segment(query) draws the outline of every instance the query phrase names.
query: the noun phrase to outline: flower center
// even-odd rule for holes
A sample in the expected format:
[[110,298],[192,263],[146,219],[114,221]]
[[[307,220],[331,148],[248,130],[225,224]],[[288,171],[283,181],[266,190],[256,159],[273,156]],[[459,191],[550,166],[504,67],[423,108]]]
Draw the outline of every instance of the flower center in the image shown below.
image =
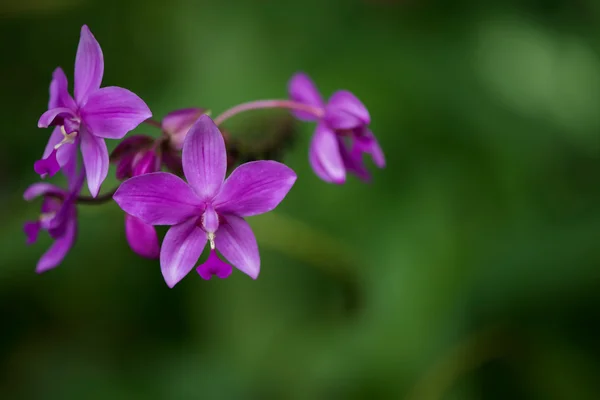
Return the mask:
[[75,138],[77,137],[78,132],[79,131],[75,130],[69,133],[67,133],[65,129],[65,125],[60,125],[60,129],[63,136],[63,139],[57,144],[54,147],[55,150],[58,150],[62,145],[67,144],[72,144],[75,142]]

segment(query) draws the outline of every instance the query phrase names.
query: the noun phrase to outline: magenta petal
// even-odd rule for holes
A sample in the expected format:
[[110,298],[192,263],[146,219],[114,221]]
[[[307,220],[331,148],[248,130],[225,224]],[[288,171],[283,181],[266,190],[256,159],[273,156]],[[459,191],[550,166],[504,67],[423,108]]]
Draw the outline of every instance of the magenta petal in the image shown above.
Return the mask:
[[204,205],[188,184],[178,177],[172,174],[164,172],[157,172],[131,178],[122,183],[114,195],[113,198],[125,212],[139,218],[145,223],[153,225],[171,225],[178,224],[194,216],[200,216],[204,210]]
[[350,151],[347,148],[340,138],[338,138],[339,147],[341,156],[345,167],[347,171],[353,173],[360,179],[366,182],[370,182],[371,178],[370,174],[364,165],[362,158],[362,152]]
[[194,266],[201,254],[206,244],[207,240],[206,233],[196,225],[196,219],[192,219],[177,225],[172,226],[167,233],[163,241],[160,253],[160,260],[161,270],[166,283],[171,288],[187,275]]
[[253,279],[257,279],[260,269],[260,258],[256,239],[249,225],[243,218],[232,215],[226,215],[225,222],[220,227],[215,236],[215,243],[217,248],[228,261],[241,271],[248,275]]
[[159,257],[160,248],[157,234],[155,228],[151,225],[147,224],[135,217],[125,213],[125,227],[126,237],[129,245],[134,252],[139,255],[146,258],[155,259]]
[[135,176],[159,171],[159,160],[154,150],[146,150],[143,154],[139,154],[134,158],[133,163],[132,175]]
[[50,176],[51,177],[55,175],[60,169],[60,166],[57,160],[57,151],[55,148],[48,156],[47,158],[41,159],[34,162],[34,171],[42,177]]
[[129,90],[118,87],[105,87],[90,94],[85,105],[80,111],[83,120],[86,126],[95,136],[112,139],[120,139],[130,131],[134,129],[141,123],[153,115],[150,110],[143,100]]
[[120,159],[117,165],[115,175],[118,180],[124,180],[133,176],[132,170],[132,166],[134,158],[135,158],[135,154],[127,154]]
[[320,123],[317,128],[311,142],[309,153],[309,161],[315,172],[321,179],[331,183],[342,184],[345,182],[346,174],[343,161],[341,157],[337,139],[335,133],[328,129],[324,124]]
[[106,144],[103,139],[95,136],[86,131],[81,131],[81,147],[82,155],[87,177],[89,191],[93,197],[97,197],[101,185],[108,174],[109,164],[108,150]]
[[191,127],[206,110],[201,108],[187,108],[174,111],[165,116],[162,121],[162,130],[169,135],[170,143],[171,147],[179,150],[182,149],[185,137]]
[[64,190],[54,185],[44,182],[31,184],[24,192],[23,196],[26,201],[30,201],[39,196],[44,195],[50,194],[58,196],[66,196],[67,194]]
[[335,129],[351,129],[361,125],[368,125],[370,122],[370,116],[368,111],[362,102],[353,94],[351,92],[342,90],[334,93],[331,97],[326,107],[325,119],[330,126]]
[[76,116],[72,110],[68,108],[61,107],[50,109],[43,113],[38,122],[38,128],[45,128],[50,126],[54,123],[57,118],[76,118]]
[[226,214],[233,214],[244,217],[261,214],[273,210],[285,197],[298,177],[292,169],[281,163],[274,161],[255,161],[243,164],[234,170],[225,182],[221,191],[214,200],[214,205],[218,212]]
[[217,255],[215,250],[211,249],[209,255],[207,259],[204,263],[197,267],[196,271],[202,278],[209,281],[214,274],[220,279],[224,279],[231,275],[232,271],[232,266],[221,260]]
[[48,109],[63,107],[71,109],[76,109],[76,105],[74,100],[68,92],[68,82],[65,74],[63,70],[59,67],[54,70],[52,80],[50,86],[50,98],[49,102]]
[[29,221],[25,223],[23,228],[25,233],[27,237],[27,244],[32,244],[36,242],[39,232],[41,228],[41,225],[39,221]]
[[104,64],[102,51],[99,44],[87,26],[85,24],[81,29],[80,39],[77,51],[75,66],[74,89],[75,99],[78,105],[82,106],[85,102],[88,96],[100,88],[101,83],[103,76]]
[[203,114],[190,129],[185,140],[182,155],[183,170],[186,178],[189,183],[203,200],[211,199],[220,189],[226,174],[227,162],[227,158],[223,136],[211,118]]
[[361,136],[356,137],[354,147],[354,151],[366,152],[370,154],[376,166],[380,168],[384,168],[386,163],[384,154],[377,140],[371,131],[366,128]]
[[68,221],[64,234],[54,242],[47,252],[42,256],[38,262],[36,270],[37,273],[42,273],[59,265],[73,245],[76,237],[77,229],[75,218]]
[[[292,100],[320,108],[324,107],[323,100],[318,90],[312,80],[305,73],[296,73],[291,79],[288,84],[288,89],[289,95]],[[314,121],[318,119],[314,115],[307,113],[298,111],[294,111],[293,114],[296,118],[306,121]]]

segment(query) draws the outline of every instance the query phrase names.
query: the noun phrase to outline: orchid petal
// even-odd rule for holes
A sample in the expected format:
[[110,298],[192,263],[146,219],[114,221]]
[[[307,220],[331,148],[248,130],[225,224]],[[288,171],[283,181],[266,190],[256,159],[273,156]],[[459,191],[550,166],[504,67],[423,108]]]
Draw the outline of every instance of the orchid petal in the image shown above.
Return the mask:
[[34,171],[38,174],[43,178],[47,176],[53,177],[60,169],[60,166],[57,160],[57,150],[55,149],[45,158],[41,159],[34,162]]
[[30,185],[24,192],[23,196],[26,201],[30,201],[39,196],[44,195],[66,196],[67,195],[66,191],[52,184],[41,182]]
[[365,129],[362,135],[356,137],[353,151],[365,152],[370,154],[376,166],[380,168],[384,168],[386,164],[385,157],[381,148],[377,140],[371,131],[367,129]]
[[29,221],[24,224],[24,225],[23,229],[27,237],[27,244],[29,245],[35,243],[37,240],[38,235],[41,228],[41,225],[39,221]]
[[215,208],[221,213],[238,215],[243,217],[261,214],[273,210],[285,197],[298,177],[292,169],[281,163],[274,161],[255,161],[243,164],[234,170],[225,182],[221,191],[216,197],[214,201]]
[[63,107],[56,107],[58,108],[53,108],[46,111],[42,115],[38,121],[38,128],[46,128],[57,123],[54,121],[58,118],[76,118],[75,113],[71,109]]
[[144,101],[131,91],[118,87],[105,87],[95,91],[89,95],[88,99],[84,107],[80,111],[82,119],[90,132],[99,137],[113,139],[120,139],[136,127],[145,120],[151,117],[152,113]]
[[337,139],[338,141],[340,153],[342,159],[345,167],[347,171],[353,173],[360,179],[368,183],[371,179],[371,176],[367,169],[366,169],[362,160],[362,152],[355,152],[349,151],[345,144],[343,143],[342,139],[338,137]]
[[189,185],[180,178],[172,174],[164,172],[156,172],[131,178],[122,183],[114,195],[113,198],[125,212],[139,218],[145,223],[153,225],[171,225],[178,224],[194,216],[200,216],[204,210],[204,205]]
[[77,51],[75,66],[74,88],[75,100],[80,107],[85,103],[87,97],[100,88],[101,82],[103,77],[104,65],[103,54],[99,44],[87,26],[85,24],[81,29],[80,39]]
[[206,234],[202,229],[198,227],[195,219],[191,219],[180,224],[172,226],[167,233],[163,241],[160,253],[160,260],[161,270],[166,283],[171,288],[173,287],[190,272],[199,258],[206,244],[207,240]]
[[81,131],[81,148],[84,166],[86,171],[89,190],[93,198],[97,196],[101,185],[108,174],[109,164],[108,150],[104,139],[95,136],[86,131]]
[[345,183],[346,173],[335,133],[327,128],[324,124],[319,124],[312,139],[309,152],[309,161],[315,172],[319,177],[327,182],[341,184]]
[[[295,101],[319,108],[323,108],[324,104],[323,100],[318,90],[312,80],[305,73],[296,73],[291,79],[288,84],[288,90],[290,98]],[[317,121],[317,117],[309,113],[298,111],[293,111],[292,114],[298,119],[306,121]]]
[[47,252],[42,256],[38,262],[36,270],[37,273],[42,273],[59,265],[73,245],[76,237],[77,231],[76,219],[74,217],[68,221],[64,234],[54,242]]
[[50,87],[50,98],[49,102],[48,109],[63,107],[68,108],[73,110],[77,108],[75,102],[71,96],[68,91],[68,82],[65,74],[61,67],[59,67],[54,70]]
[[139,255],[146,258],[155,259],[159,257],[160,249],[158,238],[155,228],[151,225],[145,223],[140,219],[125,213],[125,227],[126,237],[129,245],[134,252]]
[[206,261],[196,268],[197,273],[203,278],[201,279],[210,280],[214,274],[220,279],[224,279],[231,275],[232,271],[232,266],[219,258],[215,251],[212,248]]
[[132,170],[132,175],[135,176],[159,171],[159,160],[154,150],[148,150],[140,155],[139,153],[132,162],[133,167]]
[[215,236],[215,243],[217,248],[228,261],[241,271],[248,275],[253,279],[257,279],[260,269],[260,258],[256,239],[249,225],[243,218],[232,215],[227,215],[224,222],[220,227]]
[[338,129],[352,129],[358,126],[370,124],[370,116],[368,111],[364,105],[355,95],[348,91],[342,90],[334,93],[330,98],[326,108],[325,119],[331,128]]
[[174,149],[182,150],[185,137],[191,127],[206,110],[201,108],[187,108],[174,111],[165,116],[162,121],[162,128],[169,136],[169,143]]
[[118,180],[124,180],[133,176],[132,169],[133,161],[135,157],[135,154],[127,154],[122,157],[116,167],[115,175]]
[[223,136],[211,118],[203,114],[190,129],[186,137],[183,148],[182,157],[183,168],[186,179],[199,196],[204,200],[212,198],[220,189],[226,173],[227,163],[227,156]]

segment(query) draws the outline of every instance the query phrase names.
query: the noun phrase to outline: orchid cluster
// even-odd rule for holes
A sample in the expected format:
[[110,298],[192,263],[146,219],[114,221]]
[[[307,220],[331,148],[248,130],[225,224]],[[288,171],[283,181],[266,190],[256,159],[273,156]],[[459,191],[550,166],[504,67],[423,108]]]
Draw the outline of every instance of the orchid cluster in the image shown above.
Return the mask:
[[[127,89],[112,86],[101,87],[104,69],[103,52],[88,27],[83,25],[75,61],[73,97],[69,94],[67,78],[62,68],[57,68],[52,76],[48,109],[37,122],[40,128],[53,128],[41,160],[34,162],[34,170],[43,180],[61,172],[66,176],[67,189],[43,181],[30,186],[24,193],[25,200],[42,197],[41,211],[37,220],[25,223],[24,229],[29,245],[36,241],[40,230],[48,231],[54,243],[39,260],[36,271],[40,273],[54,268],[60,264],[75,242],[77,234],[77,206],[82,205],[99,205],[114,200],[124,212],[126,238],[132,250],[144,258],[159,258],[162,274],[168,286],[173,287],[192,270],[208,245],[208,257],[196,269],[201,278],[208,280],[213,276],[226,279],[232,272],[232,265],[255,280],[259,276],[260,258],[256,238],[245,218],[271,211],[284,199],[297,179],[295,172],[284,164],[271,160],[256,160],[240,164],[232,160],[230,146],[220,127],[226,120],[244,111],[269,108],[289,109],[296,119],[317,123],[310,146],[309,161],[316,175],[326,182],[340,184],[345,182],[347,173],[352,173],[366,181],[371,179],[363,161],[364,152],[368,154],[379,168],[384,167],[385,161],[380,146],[369,128],[370,116],[365,106],[349,91],[337,91],[325,102],[312,81],[303,72],[295,75],[289,80],[289,99],[252,101],[231,108],[212,120],[204,108],[179,109],[168,114],[159,122],[153,119],[151,110],[141,98]],[[100,194],[102,184],[108,175],[110,163],[116,165],[116,177],[121,183],[117,189]],[[126,135],[143,123],[160,130],[160,136]],[[161,244],[155,228],[156,224],[170,226]],[[105,139],[122,140],[109,155]],[[86,182],[90,195],[81,195]]]

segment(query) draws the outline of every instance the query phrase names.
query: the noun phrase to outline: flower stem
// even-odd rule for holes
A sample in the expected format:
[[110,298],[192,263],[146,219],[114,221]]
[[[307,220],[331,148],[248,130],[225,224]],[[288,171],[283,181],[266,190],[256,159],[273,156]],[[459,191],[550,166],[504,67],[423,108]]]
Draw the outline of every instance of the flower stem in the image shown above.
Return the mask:
[[259,100],[240,104],[229,109],[222,113],[214,119],[215,125],[220,125],[228,119],[240,113],[247,111],[260,109],[279,108],[287,109],[305,112],[313,115],[318,118],[322,117],[324,113],[324,109],[302,103],[289,100]]
[[114,188],[114,189],[106,193],[96,197],[95,198],[90,196],[78,196],[77,199],[77,204],[97,205],[105,203],[112,200],[114,194],[118,188]]
[[150,118],[142,122],[144,123],[151,126],[155,127],[162,130],[162,126],[160,122],[157,121],[152,119],[153,118]]

